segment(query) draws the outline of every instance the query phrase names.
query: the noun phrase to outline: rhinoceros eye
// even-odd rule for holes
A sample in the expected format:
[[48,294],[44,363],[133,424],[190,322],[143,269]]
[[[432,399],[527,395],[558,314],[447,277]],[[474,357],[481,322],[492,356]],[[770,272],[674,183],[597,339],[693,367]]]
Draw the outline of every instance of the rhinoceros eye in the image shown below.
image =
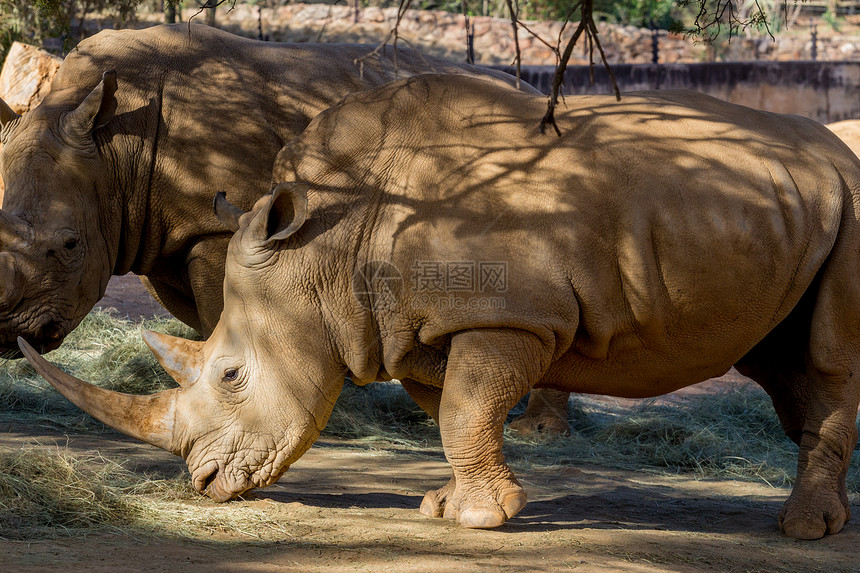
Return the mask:
[[235,381],[238,377],[238,371],[235,367],[226,369],[222,378],[222,381],[227,382],[231,382]]

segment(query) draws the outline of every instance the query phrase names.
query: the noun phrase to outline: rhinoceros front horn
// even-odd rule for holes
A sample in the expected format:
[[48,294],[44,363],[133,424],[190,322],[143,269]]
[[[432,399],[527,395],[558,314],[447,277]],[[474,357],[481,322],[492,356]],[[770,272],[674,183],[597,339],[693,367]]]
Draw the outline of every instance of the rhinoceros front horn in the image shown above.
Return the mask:
[[19,348],[30,363],[49,383],[68,399],[90,415],[107,425],[123,433],[178,455],[181,449],[174,439],[175,407],[177,394],[181,389],[166,390],[158,394],[141,396],[109,391],[82,381],[61,370],[41,357],[26,341],[18,337]]

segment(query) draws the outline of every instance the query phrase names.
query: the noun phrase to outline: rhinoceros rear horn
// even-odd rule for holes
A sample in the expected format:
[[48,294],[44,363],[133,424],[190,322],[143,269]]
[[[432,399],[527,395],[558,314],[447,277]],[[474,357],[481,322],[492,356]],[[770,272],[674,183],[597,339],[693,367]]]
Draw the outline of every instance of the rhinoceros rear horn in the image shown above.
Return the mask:
[[139,396],[105,390],[82,381],[61,370],[41,357],[25,340],[18,336],[19,348],[30,363],[54,388],[87,413],[107,425],[125,434],[176,454],[180,454],[180,447],[175,443],[174,436],[175,410],[177,393],[182,389],[170,389],[154,395]]
[[226,198],[226,192],[220,191],[216,193],[213,203],[213,209],[218,219],[231,231],[236,232],[239,228],[239,219],[246,212],[229,202]]
[[115,71],[108,71],[103,74],[102,81],[96,86],[78,107],[67,115],[65,122],[65,127],[68,132],[83,137],[88,135],[94,130],[103,126],[113,117],[117,107],[117,102],[115,95],[118,85]]

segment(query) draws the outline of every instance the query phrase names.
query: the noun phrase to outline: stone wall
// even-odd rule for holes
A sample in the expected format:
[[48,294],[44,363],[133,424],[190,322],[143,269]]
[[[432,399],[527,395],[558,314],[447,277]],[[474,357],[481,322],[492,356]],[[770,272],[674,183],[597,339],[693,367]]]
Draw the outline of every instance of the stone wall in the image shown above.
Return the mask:
[[[802,115],[823,123],[860,118],[860,62],[736,62],[662,65],[617,65],[612,67],[621,92],[655,89],[690,89],[703,92],[731,102],[769,111]],[[590,85],[588,67],[569,68],[565,76],[564,94],[613,93],[607,74],[602,68],[595,68],[595,84]],[[522,74],[524,80],[547,94],[551,86],[555,68],[550,66],[524,67]],[[509,73],[514,71],[507,67],[499,67]]]
[[[397,8],[366,8],[359,11],[357,22],[355,10],[347,5],[292,4],[261,10],[263,36],[276,41],[311,41],[376,43],[381,41],[393,26],[397,13]],[[812,59],[811,29],[804,22],[779,33],[772,39],[764,34],[748,35],[722,40],[710,46],[660,31],[659,44],[659,63],[694,63],[710,61],[779,61]],[[402,40],[427,53],[460,61],[466,58],[464,20],[462,15],[444,12],[409,10],[399,26]],[[601,22],[597,28],[608,59],[612,63],[652,63],[652,34],[650,30]],[[513,60],[515,51],[510,21],[505,18],[471,17],[475,32],[474,47],[476,62],[485,65],[509,65]],[[817,59],[834,61],[860,59],[860,15],[842,19],[839,32],[822,22],[817,27]],[[258,37],[258,9],[238,2],[235,9],[219,11],[217,18],[218,26],[248,37]],[[519,34],[523,65],[555,65],[555,56],[549,48],[522,29]],[[542,38],[554,44],[562,25],[557,22],[527,22],[528,28]],[[573,55],[572,64],[586,64],[589,58],[580,47]],[[194,13],[187,9],[183,15],[187,18]]]
[[[351,7],[316,4],[294,4],[262,11],[263,35],[274,41],[309,41],[375,43],[382,40],[396,21],[397,8],[364,8],[359,13],[359,21],[355,22],[355,12]],[[466,58],[464,19],[462,15],[448,12],[409,10],[403,18],[399,30],[401,41],[427,53],[460,61]],[[474,48],[476,63],[487,65],[512,63],[515,52],[510,21],[502,18],[474,17],[470,19],[474,27]],[[646,63],[651,61],[651,30],[598,23],[600,37],[610,62]],[[218,26],[252,38],[258,36],[257,8],[238,3],[234,10],[218,14]],[[707,48],[677,36],[664,35],[660,39],[664,61],[700,61],[709,57]],[[524,30],[519,35],[523,63],[529,65],[551,65],[556,61],[552,50]],[[561,27],[560,22],[528,22],[529,29],[548,42],[558,38]],[[587,64],[587,57],[580,49],[572,57],[572,64]]]

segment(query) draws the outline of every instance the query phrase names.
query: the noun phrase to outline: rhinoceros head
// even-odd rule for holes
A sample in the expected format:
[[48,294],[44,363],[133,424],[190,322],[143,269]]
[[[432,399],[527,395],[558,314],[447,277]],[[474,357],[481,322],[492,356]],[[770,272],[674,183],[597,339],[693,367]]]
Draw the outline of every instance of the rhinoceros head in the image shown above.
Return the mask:
[[[306,201],[301,190],[277,191],[259,202],[260,212],[242,216],[241,228],[230,244],[225,289],[225,309],[211,337],[205,342],[193,342],[147,331],[143,338],[168,373],[179,383],[180,387],[149,396],[132,396],[103,390],[67,375],[40,357],[26,342],[19,341],[26,357],[49,382],[69,399],[96,418],[122,432],[182,456],[186,460],[195,487],[219,502],[228,500],[248,490],[274,483],[312,444],[327,421],[343,383],[344,367],[329,358],[326,336],[315,313],[302,310],[314,304],[304,296],[271,294],[268,298],[260,294],[274,283],[259,279],[281,242],[300,228],[306,212]],[[284,323],[276,308],[275,299],[291,304],[288,325]],[[275,222],[274,210],[286,215],[286,223]]]
[[5,186],[0,213],[0,349],[13,348],[17,336],[23,336],[45,351],[58,346],[67,333],[76,326],[101,296],[110,273],[110,254],[103,233],[105,225],[119,225],[119,221],[102,221],[105,214],[98,209],[98,193],[104,194],[110,183],[93,135],[115,113],[116,74],[106,73],[100,83],[77,105],[67,103],[68,97],[62,91],[21,117],[0,100],[0,140],[4,144],[0,153],[0,170]]

